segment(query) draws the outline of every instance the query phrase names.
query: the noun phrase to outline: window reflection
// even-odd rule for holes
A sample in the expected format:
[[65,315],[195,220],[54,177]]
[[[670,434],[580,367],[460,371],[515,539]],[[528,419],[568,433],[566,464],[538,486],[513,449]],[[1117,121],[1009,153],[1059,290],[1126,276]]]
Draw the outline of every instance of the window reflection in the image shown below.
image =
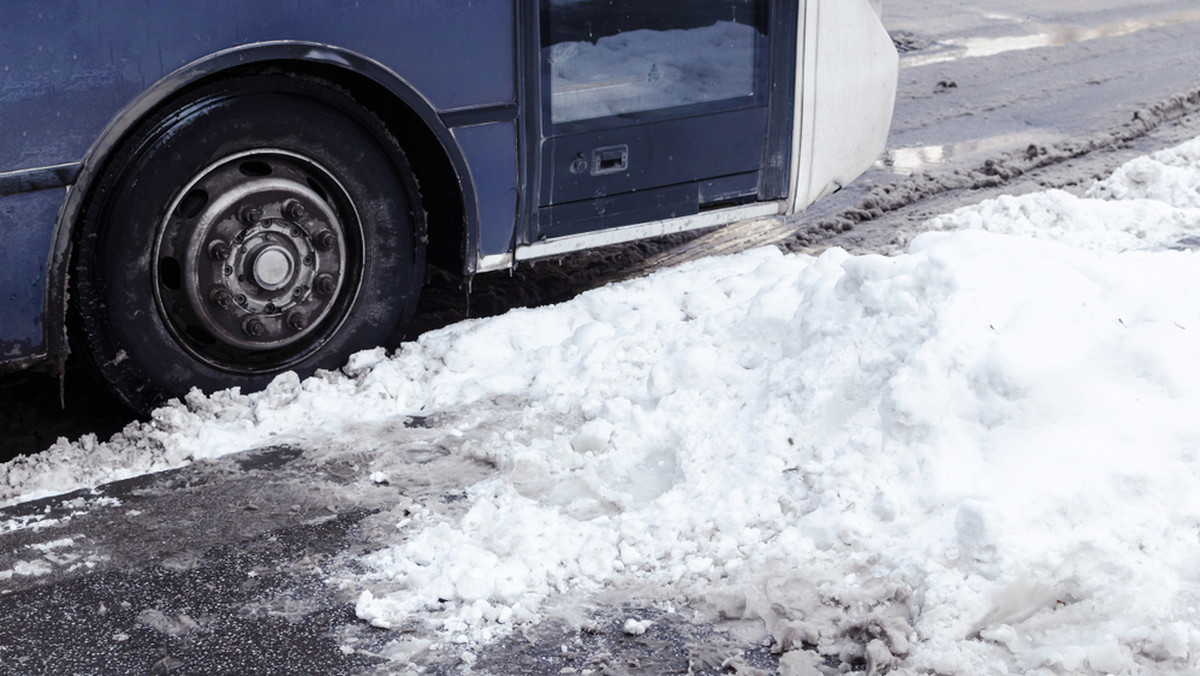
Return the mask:
[[556,124],[687,106],[725,108],[754,103],[761,96],[765,69],[766,0],[542,0],[542,49],[549,80],[551,122]]

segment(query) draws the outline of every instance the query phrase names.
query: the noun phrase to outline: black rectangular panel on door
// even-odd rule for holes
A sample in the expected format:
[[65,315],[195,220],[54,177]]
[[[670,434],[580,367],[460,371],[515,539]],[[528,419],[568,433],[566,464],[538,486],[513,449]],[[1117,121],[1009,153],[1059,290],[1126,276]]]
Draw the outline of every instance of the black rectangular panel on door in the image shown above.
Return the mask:
[[[723,201],[752,200],[757,196],[757,174],[762,166],[767,123],[770,2],[763,0],[540,0],[539,96],[541,108],[540,175],[534,240],[694,213],[715,194]],[[661,192],[659,199],[640,193],[650,190]],[[718,182],[724,190],[711,190]]]

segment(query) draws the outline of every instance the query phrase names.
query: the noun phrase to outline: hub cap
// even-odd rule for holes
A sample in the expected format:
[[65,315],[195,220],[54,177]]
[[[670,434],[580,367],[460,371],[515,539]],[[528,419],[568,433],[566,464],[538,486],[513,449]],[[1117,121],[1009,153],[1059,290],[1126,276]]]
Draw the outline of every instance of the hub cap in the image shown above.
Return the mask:
[[340,321],[353,300],[358,274],[361,234],[349,197],[336,180],[314,161],[285,151],[265,150],[231,156],[201,171],[180,194],[160,226],[155,255],[155,284],[160,311],[178,342],[195,355],[215,365],[238,371],[277,369],[299,359],[320,345]]

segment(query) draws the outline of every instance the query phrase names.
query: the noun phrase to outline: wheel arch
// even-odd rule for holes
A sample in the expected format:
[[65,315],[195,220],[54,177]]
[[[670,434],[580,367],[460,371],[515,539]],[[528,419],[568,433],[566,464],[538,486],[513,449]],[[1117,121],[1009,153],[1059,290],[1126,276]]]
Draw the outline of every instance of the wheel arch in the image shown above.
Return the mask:
[[138,96],[113,118],[85,155],[78,178],[70,188],[59,214],[48,275],[47,321],[50,352],[64,360],[69,348],[66,335],[69,276],[77,225],[98,178],[103,175],[112,155],[145,118],[197,87],[216,80],[276,69],[321,79],[348,91],[354,99],[380,118],[402,146],[421,188],[427,231],[421,234],[432,262],[469,272],[478,240],[478,213],[475,190],[464,154],[430,102],[400,76],[374,60],[348,50],[321,44],[289,41],[248,45],[211,54],[167,75]]

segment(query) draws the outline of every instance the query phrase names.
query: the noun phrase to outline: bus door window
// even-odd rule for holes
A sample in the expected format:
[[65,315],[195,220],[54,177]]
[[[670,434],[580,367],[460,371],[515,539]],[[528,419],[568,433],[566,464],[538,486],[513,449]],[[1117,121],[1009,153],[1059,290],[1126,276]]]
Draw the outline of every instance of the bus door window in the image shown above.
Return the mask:
[[540,115],[538,205],[529,241],[590,232],[636,223],[686,216],[713,205],[740,204],[758,198],[769,105],[768,87],[770,52],[768,29],[772,4],[766,0],[541,0],[538,20],[540,39],[538,55]]
[[542,53],[549,84],[549,122],[555,126],[605,118],[646,119],[645,113],[695,106],[705,111],[760,104],[764,96],[767,53],[766,32],[766,2],[762,0],[542,0]]

